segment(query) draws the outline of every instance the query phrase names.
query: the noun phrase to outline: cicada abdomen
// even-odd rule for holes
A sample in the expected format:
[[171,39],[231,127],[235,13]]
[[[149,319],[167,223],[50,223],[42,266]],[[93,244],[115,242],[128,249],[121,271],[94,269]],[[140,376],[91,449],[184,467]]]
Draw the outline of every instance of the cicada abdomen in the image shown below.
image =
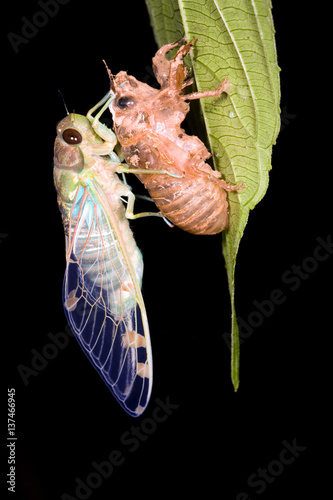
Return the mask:
[[[221,174],[210,167],[206,161],[211,155],[199,137],[187,135],[180,126],[189,110],[189,105],[187,101],[204,97],[217,97],[228,88],[228,80],[223,81],[218,89],[210,91],[182,94],[183,89],[192,83],[192,79],[186,80],[187,71],[182,59],[192,48],[191,42],[181,46],[173,60],[169,61],[166,57],[167,52],[178,45],[181,41],[161,47],[153,59],[153,68],[161,89],[153,88],[122,71],[114,77],[110,74],[111,84],[111,91],[115,97],[109,106],[113,116],[115,132],[122,147],[122,153],[130,169],[148,170],[146,175],[141,173],[136,176],[143,182],[161,213],[173,223],[184,230],[196,234],[212,234],[219,233],[228,226],[228,205],[226,192],[242,189],[243,184],[232,185],[221,179]],[[167,174],[153,173],[163,169]]]
[[133,196],[129,187],[120,180],[116,172],[121,170],[119,161],[113,151],[116,141],[113,132],[105,127],[104,131],[105,141],[93,129],[89,120],[82,115],[70,114],[58,124],[54,152],[54,180],[65,231],[66,243],[66,267],[63,289],[63,303],[68,322],[82,349],[122,407],[132,416],[139,416],[148,404],[152,387],[152,359],[147,316],[141,292],[143,265],[142,256],[136,244],[126,216],[126,212],[121,196]]

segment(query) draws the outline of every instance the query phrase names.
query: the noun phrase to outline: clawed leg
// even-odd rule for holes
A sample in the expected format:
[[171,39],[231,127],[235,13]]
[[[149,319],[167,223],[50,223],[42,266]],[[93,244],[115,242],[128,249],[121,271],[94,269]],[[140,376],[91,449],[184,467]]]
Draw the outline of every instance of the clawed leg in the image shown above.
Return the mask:
[[183,62],[183,58],[188,54],[196,40],[196,39],[191,40],[190,42],[183,45],[179,48],[173,60],[169,61],[166,57],[166,54],[171,50],[179,45],[187,39],[183,38],[176,42],[165,45],[158,50],[153,59],[153,68],[156,78],[162,89],[170,87],[180,92],[183,88],[191,84],[193,80],[184,81],[187,77],[188,73],[187,69]]
[[[179,45],[187,39],[183,38],[174,43],[166,44],[158,50],[153,59],[153,68],[156,78],[162,89],[169,88],[174,90],[180,93],[184,88],[194,83],[192,78],[186,80],[188,73],[187,69],[183,61],[183,59],[190,51],[197,39],[194,39],[180,47],[177,52],[173,60],[169,61],[166,57],[166,54],[171,50]],[[192,100],[207,97],[219,97],[223,92],[227,90],[229,83],[226,78],[217,89],[209,91],[196,92],[181,96],[185,100]]]
[[222,179],[220,179],[220,181],[222,184],[223,189],[229,192],[231,191],[235,191],[243,189],[245,186],[245,184],[244,183],[240,183],[236,185],[233,185],[228,183]]
[[194,79],[192,78],[188,78],[190,79],[185,80],[182,85],[182,90],[188,86],[192,85],[194,81]]
[[186,94],[182,96],[181,97],[185,100],[193,100],[202,98],[207,97],[219,97],[223,92],[227,90],[229,83],[227,79],[224,79],[221,84],[217,89],[208,91],[196,92],[190,94]]
[[[97,155],[109,155],[112,161],[120,163],[124,160],[123,159],[115,133],[108,127],[100,121],[100,118],[107,108],[109,107],[115,96],[110,90],[96,105],[89,110],[86,116],[90,122],[93,129],[105,142],[101,144],[96,144],[91,146],[93,153]],[[101,108],[97,114],[94,117],[93,114],[100,106]],[[115,149],[119,150],[117,155]]]
[[[89,110],[86,116],[90,122],[95,132],[106,142],[111,143],[115,146],[117,144],[117,140],[116,136],[112,130],[98,120],[109,106],[112,101],[115,97],[115,96],[110,90],[94,107]],[[102,107],[95,117],[91,115],[101,106]]]
[[161,47],[156,53],[152,61],[153,70],[156,78],[162,89],[163,88],[168,85],[171,62],[166,58],[166,54],[185,40],[183,38],[173,43],[167,44]]
[[179,93],[187,86],[193,83],[193,79],[186,80],[188,74],[188,70],[183,62],[183,58],[189,53],[196,40],[195,38],[188,43],[180,47],[176,55],[170,64],[169,81],[169,88],[173,89]]

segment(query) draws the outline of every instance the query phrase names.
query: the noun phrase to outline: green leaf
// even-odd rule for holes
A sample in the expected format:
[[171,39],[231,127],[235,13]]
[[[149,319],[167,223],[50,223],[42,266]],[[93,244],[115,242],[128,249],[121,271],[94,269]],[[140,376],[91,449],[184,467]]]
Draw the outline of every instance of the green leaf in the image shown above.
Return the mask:
[[175,41],[185,35],[188,40],[197,38],[195,50],[190,54],[197,90],[215,89],[225,77],[231,84],[230,90],[219,99],[201,99],[201,112],[215,166],[229,183],[245,182],[246,188],[241,191],[228,193],[230,212],[229,230],[223,232],[223,252],[228,278],[232,312],[231,331],[231,377],[236,391],[239,384],[239,340],[235,301],[235,268],[238,249],[250,212],[263,197],[268,187],[268,174],[271,167],[271,154],[280,126],[279,110],[280,88],[270,0],[182,0],[146,0],[155,37],[158,46]]

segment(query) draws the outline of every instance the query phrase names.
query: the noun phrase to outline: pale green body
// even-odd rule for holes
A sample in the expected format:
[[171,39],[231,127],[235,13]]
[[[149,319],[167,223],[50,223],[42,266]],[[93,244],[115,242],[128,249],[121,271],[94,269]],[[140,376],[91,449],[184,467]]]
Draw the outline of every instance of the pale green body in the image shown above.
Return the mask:
[[[135,417],[143,412],[149,401],[152,385],[152,357],[147,316],[141,292],[143,261],[127,219],[149,214],[132,214],[135,197],[126,183],[121,181],[117,174],[128,171],[113,150],[117,140],[112,131],[88,114],[87,117],[71,113],[58,124],[54,150],[54,181],[66,236],[66,258],[67,262],[63,287],[63,302],[66,316],[71,329],[88,358],[125,411]],[[123,197],[128,198],[126,208]]]
[[[66,238],[67,260],[73,250],[77,256],[82,254],[82,264],[87,270],[88,275],[96,284],[96,269],[102,261],[105,276],[112,276],[102,284],[113,311],[119,313],[124,310],[124,291],[122,291],[120,304],[119,287],[130,283],[137,297],[141,296],[140,289],[142,280],[143,266],[141,253],[137,247],[127,218],[122,196],[131,198],[133,195],[129,187],[121,181],[116,172],[121,166],[120,162],[113,161],[108,155],[113,155],[114,143],[104,141],[94,132],[88,119],[81,115],[70,114],[58,124],[54,158],[54,181],[58,196],[58,203],[62,215]],[[80,189],[90,198],[83,209],[92,213],[84,216],[85,224],[77,228],[77,213],[82,202]],[[66,129],[79,132],[83,141],[77,145],[69,145],[63,140],[62,135]],[[95,209],[98,213],[97,222],[90,227],[89,222]],[[79,229],[80,233],[76,241],[76,248],[72,249],[73,235]],[[128,307],[134,306],[129,293]],[[98,272],[97,283],[104,277]]]

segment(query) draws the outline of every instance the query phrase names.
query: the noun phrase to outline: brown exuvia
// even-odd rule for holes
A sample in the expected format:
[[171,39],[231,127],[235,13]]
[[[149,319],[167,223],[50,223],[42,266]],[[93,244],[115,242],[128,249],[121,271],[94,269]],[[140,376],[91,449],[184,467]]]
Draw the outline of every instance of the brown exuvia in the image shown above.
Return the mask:
[[[188,136],[180,126],[189,110],[187,101],[204,97],[217,97],[228,88],[228,81],[224,80],[216,90],[183,94],[183,90],[192,83],[192,79],[187,79],[187,71],[182,58],[191,50],[192,42],[180,46],[173,60],[169,61],[165,56],[169,51],[179,45],[183,40],[165,45],[153,57],[153,67],[156,78],[161,88],[157,89],[153,88],[122,71],[114,77],[111,75],[111,90],[116,96],[109,107],[113,116],[115,132],[122,147],[122,153],[130,169],[149,170],[147,174],[138,173],[137,177],[143,182],[161,213],[181,229],[194,234],[217,234],[228,227],[228,204],[225,192],[243,188],[243,183],[234,186],[221,179],[221,174],[210,167],[205,161],[211,156],[204,144],[197,136]],[[153,173],[161,170],[166,173]]]

